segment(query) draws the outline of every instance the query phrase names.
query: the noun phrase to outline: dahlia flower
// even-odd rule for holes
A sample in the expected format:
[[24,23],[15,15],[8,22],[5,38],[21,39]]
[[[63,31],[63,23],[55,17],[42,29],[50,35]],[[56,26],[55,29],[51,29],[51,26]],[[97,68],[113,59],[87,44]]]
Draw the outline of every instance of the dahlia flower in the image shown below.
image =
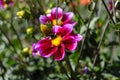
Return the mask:
[[75,50],[77,46],[77,43],[82,40],[82,36],[79,34],[72,34],[72,32],[73,26],[70,24],[66,24],[62,26],[63,27],[57,25],[52,28],[52,34],[46,37],[41,40],[40,40],[36,43],[33,44],[32,49],[32,54],[35,55],[38,53],[42,56],[41,57],[47,58],[53,55],[54,56],[54,60],[62,60],[64,58],[66,50],[71,51]]
[[[60,7],[56,8],[56,7],[52,9],[50,14],[42,15],[40,15],[39,20],[42,24],[46,25],[48,22],[50,24],[51,22],[52,26],[58,25],[61,26],[68,23],[73,25],[73,26],[77,23],[73,21],[72,22],[73,14],[74,16],[73,12],[67,12],[63,14],[63,11]],[[57,17],[56,19],[56,15],[57,13]],[[56,12],[57,11],[59,12]],[[57,22],[57,23],[56,24],[56,22]]]

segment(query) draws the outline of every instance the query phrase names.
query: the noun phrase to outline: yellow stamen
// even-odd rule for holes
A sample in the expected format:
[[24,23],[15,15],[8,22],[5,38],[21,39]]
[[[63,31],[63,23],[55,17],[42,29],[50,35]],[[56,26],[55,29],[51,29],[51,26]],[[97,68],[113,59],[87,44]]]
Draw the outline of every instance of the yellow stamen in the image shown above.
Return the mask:
[[[57,25],[57,22],[55,18],[52,22],[52,23],[54,26]],[[62,25],[64,23],[60,20],[58,20],[58,25]]]
[[57,38],[52,39],[52,41],[51,41],[54,46],[59,46],[62,40],[62,37],[60,36],[55,37]]
[[52,22],[55,27],[56,24],[56,20],[55,18]]

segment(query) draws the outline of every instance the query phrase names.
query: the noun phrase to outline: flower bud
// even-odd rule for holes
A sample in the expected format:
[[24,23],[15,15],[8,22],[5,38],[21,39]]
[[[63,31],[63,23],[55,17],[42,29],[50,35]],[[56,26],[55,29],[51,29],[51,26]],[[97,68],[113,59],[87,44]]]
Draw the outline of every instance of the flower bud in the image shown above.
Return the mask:
[[48,35],[50,33],[51,29],[47,26],[43,24],[41,24],[40,27],[41,32],[46,35]]
[[26,33],[28,34],[32,34],[33,32],[33,27],[30,27],[26,29]]
[[19,10],[16,14],[19,18],[23,18],[25,12],[22,10],[20,12]]
[[23,55],[24,56],[29,56],[29,50],[31,50],[27,47],[26,47],[24,48],[23,48],[21,52]]

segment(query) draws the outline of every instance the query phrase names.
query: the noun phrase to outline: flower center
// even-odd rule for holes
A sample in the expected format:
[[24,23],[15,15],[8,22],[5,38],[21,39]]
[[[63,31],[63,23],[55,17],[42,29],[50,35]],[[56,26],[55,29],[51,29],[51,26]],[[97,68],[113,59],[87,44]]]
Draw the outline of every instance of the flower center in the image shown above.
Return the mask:
[[60,36],[59,36],[55,37],[55,38],[51,40],[52,44],[52,45],[57,46],[59,46],[62,40],[62,37]]
[[55,27],[55,25],[61,25],[64,23],[60,20],[58,20],[58,24],[57,23],[56,19],[55,18],[52,22],[52,23]]

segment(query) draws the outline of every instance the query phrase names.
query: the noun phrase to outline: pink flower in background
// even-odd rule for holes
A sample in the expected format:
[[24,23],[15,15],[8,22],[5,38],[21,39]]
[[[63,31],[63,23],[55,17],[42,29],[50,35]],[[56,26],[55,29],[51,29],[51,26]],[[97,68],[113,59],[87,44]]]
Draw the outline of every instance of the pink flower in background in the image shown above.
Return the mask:
[[4,9],[4,0],[0,0],[0,9]]
[[[52,9],[50,14],[44,15],[40,15],[39,20],[42,24],[47,25],[45,24],[50,23],[54,26],[57,25],[61,26],[68,23],[73,25],[73,26],[77,23],[73,21],[72,22],[73,14],[74,16],[73,12],[67,12],[63,14],[63,11],[60,7],[56,8],[56,7]],[[58,14],[57,17],[58,25],[56,22],[56,13]],[[56,12],[57,10],[59,12]]]
[[12,0],[6,0],[6,2],[4,3],[8,4],[9,8],[10,7],[14,5],[14,1]]
[[54,56],[54,60],[61,60],[63,59],[65,55],[65,51],[67,50],[71,51],[75,50],[77,46],[77,42],[81,41],[82,40],[82,36],[79,34],[72,34],[72,32],[73,26],[70,24],[67,24],[63,25],[63,27],[59,26],[54,26],[52,30],[53,35],[52,36],[48,36],[44,38],[43,39],[38,41],[37,43],[33,44],[32,50],[33,54],[34,55],[39,52],[39,53],[41,56],[42,57],[48,58],[53,55]]
[[112,0],[107,0],[108,9],[111,10],[113,10],[113,5]]
[[10,7],[14,5],[14,1],[13,0],[9,0],[3,1],[5,0],[0,0],[0,9],[4,10],[5,9],[8,7]]

